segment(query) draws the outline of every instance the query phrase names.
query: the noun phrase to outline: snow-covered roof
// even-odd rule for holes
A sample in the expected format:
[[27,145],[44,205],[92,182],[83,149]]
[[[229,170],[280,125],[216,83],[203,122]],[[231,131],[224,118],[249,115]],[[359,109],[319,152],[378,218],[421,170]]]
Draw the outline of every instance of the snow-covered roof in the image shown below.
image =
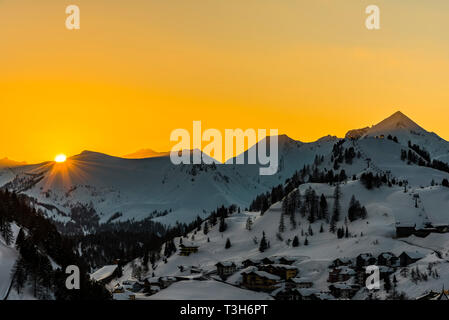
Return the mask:
[[265,265],[261,267],[268,266],[270,266],[276,268],[283,268],[289,270],[297,270],[298,268],[294,266],[282,264],[273,264],[269,265]]
[[405,251],[400,255],[405,254],[412,259],[421,259],[425,257],[425,254],[421,253],[417,251]]
[[158,283],[159,281],[159,277],[153,277],[151,276],[144,279],[144,280],[148,282],[149,283]]
[[333,262],[339,261],[343,263],[351,263],[352,261],[352,259],[345,257],[341,257],[343,258],[336,258]]
[[242,272],[242,274],[248,274],[253,273],[261,277],[273,280],[278,281],[281,279],[280,277],[269,273],[264,271],[254,270],[253,271],[247,272]]
[[261,262],[261,259],[249,258],[241,262],[251,262],[256,264]]
[[236,266],[234,262],[230,261],[225,261],[221,262],[218,262],[216,265],[216,266],[221,265],[224,267],[229,267]]
[[390,252],[383,252],[385,253],[382,253],[378,256],[380,257],[384,257],[382,258],[389,259],[397,257],[392,253]]
[[360,259],[367,260],[374,257],[372,255],[371,253],[363,253],[358,256]]
[[118,266],[119,265],[108,265],[104,266],[98,270],[91,274],[90,278],[96,281],[100,281],[105,279],[109,277],[114,273]]
[[294,277],[296,278],[291,278],[290,281],[298,284],[307,283],[313,283],[313,282],[310,278],[304,277]]
[[334,270],[338,270],[340,275],[341,274],[355,275],[356,273],[357,272],[353,269],[346,266],[340,266],[342,267],[338,267]]

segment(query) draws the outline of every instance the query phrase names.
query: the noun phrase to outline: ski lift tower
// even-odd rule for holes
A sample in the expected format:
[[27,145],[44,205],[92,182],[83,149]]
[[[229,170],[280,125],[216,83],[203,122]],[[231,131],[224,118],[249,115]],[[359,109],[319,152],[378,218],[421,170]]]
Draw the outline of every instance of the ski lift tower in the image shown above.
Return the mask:
[[415,208],[418,208],[418,200],[420,197],[418,196],[420,195],[415,193],[413,196],[413,197],[415,201]]
[[371,168],[370,167],[371,158],[367,158],[366,160],[367,164],[367,168]]

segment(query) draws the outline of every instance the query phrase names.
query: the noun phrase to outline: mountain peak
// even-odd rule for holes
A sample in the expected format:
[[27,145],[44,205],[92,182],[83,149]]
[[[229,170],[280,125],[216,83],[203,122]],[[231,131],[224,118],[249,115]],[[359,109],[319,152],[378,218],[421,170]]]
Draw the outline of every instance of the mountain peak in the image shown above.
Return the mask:
[[370,128],[369,132],[370,134],[379,133],[388,133],[394,131],[411,130],[420,132],[421,131],[426,131],[399,110],[392,115],[379,123]]
[[372,127],[367,127],[360,129],[350,130],[346,135],[347,138],[358,138],[364,136],[372,136],[393,134],[408,133],[414,132],[417,133],[424,133],[428,132],[425,130],[403,113],[400,111],[398,111],[393,114]]

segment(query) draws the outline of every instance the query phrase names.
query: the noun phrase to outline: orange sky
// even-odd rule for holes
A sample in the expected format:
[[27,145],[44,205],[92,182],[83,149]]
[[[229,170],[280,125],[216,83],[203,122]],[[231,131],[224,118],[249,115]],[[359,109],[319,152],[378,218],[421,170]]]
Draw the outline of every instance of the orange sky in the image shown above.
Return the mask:
[[[449,1],[443,0],[374,1],[381,7],[381,31],[369,31],[364,27],[365,7],[373,1],[347,0],[343,1],[327,0],[225,0],[150,0],[82,0],[72,1],[50,0],[0,0],[0,120],[0,156],[31,162],[50,160],[58,153],[76,154],[86,149],[121,156],[145,147],[165,152],[171,148],[170,133],[175,128],[192,129],[192,120],[201,120],[204,128],[275,128],[295,139],[311,141],[328,134],[343,136],[347,130],[375,124],[399,109],[427,129],[449,140],[449,45],[447,38]],[[81,30],[70,31],[65,28],[65,6],[76,3],[81,8]]]

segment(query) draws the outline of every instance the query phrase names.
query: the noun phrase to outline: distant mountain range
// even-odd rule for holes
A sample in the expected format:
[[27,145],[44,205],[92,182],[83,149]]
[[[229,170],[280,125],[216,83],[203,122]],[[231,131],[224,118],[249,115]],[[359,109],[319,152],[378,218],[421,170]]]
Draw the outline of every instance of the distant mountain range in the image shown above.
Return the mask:
[[[167,153],[160,153],[147,149],[119,158],[95,152],[87,151],[72,157],[63,165],[49,162],[39,164],[15,166],[8,169],[0,169],[0,186],[26,194],[35,200],[35,204],[55,220],[63,222],[73,221],[72,209],[82,206],[92,208],[102,223],[114,217],[119,220],[152,218],[171,225],[177,221],[189,222],[199,215],[203,217],[218,206],[235,204],[243,208],[247,208],[255,196],[270,190],[274,186],[281,184],[306,165],[312,165],[317,155],[324,158],[319,167],[323,170],[333,170],[332,149],[336,143],[343,140],[334,136],[327,136],[311,143],[296,141],[283,134],[279,138],[279,171],[273,176],[259,176],[259,165],[211,164],[173,166]],[[357,139],[357,145],[379,170],[389,171],[398,178],[408,179],[411,184],[429,183],[433,179],[441,179],[449,175],[443,172],[428,168],[417,171],[415,166],[406,165],[400,158],[402,149],[408,150],[408,141],[424,147],[433,159],[449,162],[449,143],[433,133],[426,131],[402,113],[398,112],[373,127],[349,131],[346,137],[345,147],[349,148],[355,144],[348,138]],[[339,170],[344,169],[348,176],[360,174],[367,170],[365,160],[349,165],[343,164]],[[398,143],[388,140],[388,135],[398,138]],[[247,157],[247,151],[237,157]],[[259,148],[257,144],[250,148]]]
[[138,159],[151,158],[156,157],[169,156],[170,152],[158,152],[151,149],[141,149],[133,153],[128,154],[123,156],[123,158],[132,159]]
[[21,166],[26,165],[26,162],[20,162],[8,159],[9,158],[2,158],[4,159],[0,159],[0,168],[13,167]]

